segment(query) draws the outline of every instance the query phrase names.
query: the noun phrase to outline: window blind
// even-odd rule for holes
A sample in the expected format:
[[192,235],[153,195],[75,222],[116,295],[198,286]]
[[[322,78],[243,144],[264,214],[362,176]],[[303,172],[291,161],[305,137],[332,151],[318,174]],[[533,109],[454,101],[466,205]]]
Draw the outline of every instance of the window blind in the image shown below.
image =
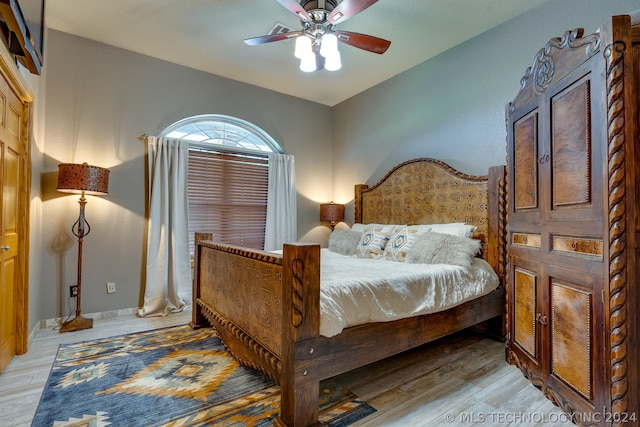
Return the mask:
[[268,159],[257,157],[196,150],[189,151],[188,176],[189,228],[190,247],[193,254],[195,232],[213,232],[214,240],[221,243],[230,244],[256,249],[263,249],[264,245],[268,184]]

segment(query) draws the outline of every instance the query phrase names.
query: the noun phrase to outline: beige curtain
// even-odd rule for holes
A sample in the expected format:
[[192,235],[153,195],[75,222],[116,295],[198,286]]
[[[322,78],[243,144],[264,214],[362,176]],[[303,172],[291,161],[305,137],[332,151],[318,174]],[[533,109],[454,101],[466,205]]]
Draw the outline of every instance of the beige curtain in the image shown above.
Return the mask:
[[269,154],[268,194],[266,218],[264,251],[281,250],[283,243],[291,243],[297,241],[297,212],[295,170],[295,160],[293,155],[279,154]]
[[148,230],[146,250],[146,268],[144,304],[138,311],[140,317],[165,315],[182,310],[191,305],[191,276],[188,234],[187,172],[188,164],[188,142],[156,137],[147,137],[148,183],[148,195],[149,205]]

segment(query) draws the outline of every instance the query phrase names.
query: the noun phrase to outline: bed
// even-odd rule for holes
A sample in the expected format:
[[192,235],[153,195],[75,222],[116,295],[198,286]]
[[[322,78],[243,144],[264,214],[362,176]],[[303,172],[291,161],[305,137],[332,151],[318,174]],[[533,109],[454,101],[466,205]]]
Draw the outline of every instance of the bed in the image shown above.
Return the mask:
[[502,317],[505,310],[504,280],[505,276],[505,166],[490,167],[486,176],[467,175],[436,159],[420,158],[397,165],[373,186],[355,185],[354,222],[360,224],[399,224],[408,225],[464,223],[474,226],[473,237],[481,242],[481,258],[493,269],[499,284],[487,293],[444,310],[388,321],[378,321],[347,327],[332,336],[321,335],[320,245],[305,243],[285,244],[280,254],[215,243],[210,234],[196,233],[196,240],[193,294],[194,305],[191,327],[213,326],[229,351],[242,364],[264,372],[281,386],[281,411],[276,426],[305,426],[318,424],[319,381],[385,358],[469,327],[481,325],[498,336],[502,334]]

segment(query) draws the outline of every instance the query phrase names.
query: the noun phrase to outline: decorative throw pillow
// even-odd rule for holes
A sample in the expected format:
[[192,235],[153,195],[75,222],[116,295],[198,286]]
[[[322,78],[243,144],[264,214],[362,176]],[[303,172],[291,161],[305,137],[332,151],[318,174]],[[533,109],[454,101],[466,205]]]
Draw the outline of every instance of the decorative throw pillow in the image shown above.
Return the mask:
[[407,255],[407,262],[414,263],[439,264],[448,264],[459,265],[465,267],[470,268],[473,257],[480,252],[481,244],[479,240],[447,234],[432,232],[427,232],[418,238]]
[[328,241],[328,248],[330,251],[344,255],[355,255],[356,248],[362,236],[361,232],[349,230],[334,230],[331,234]]
[[389,240],[386,245],[384,251],[384,258],[388,260],[395,261],[404,262],[408,252],[415,242],[418,237],[429,231],[430,227],[420,226],[410,226],[406,227],[400,227],[395,230],[394,234],[390,236]]
[[363,233],[356,249],[356,256],[360,258],[380,258],[383,256],[385,247],[389,239],[391,233],[377,228],[369,228]]

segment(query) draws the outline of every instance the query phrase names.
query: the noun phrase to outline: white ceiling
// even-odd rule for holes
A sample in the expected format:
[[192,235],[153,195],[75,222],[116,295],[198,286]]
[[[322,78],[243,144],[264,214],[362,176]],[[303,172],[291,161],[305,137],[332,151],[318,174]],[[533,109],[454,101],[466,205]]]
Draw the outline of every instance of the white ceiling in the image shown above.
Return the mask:
[[325,70],[312,73],[302,73],[293,55],[294,41],[282,41],[256,46],[247,46],[242,39],[265,35],[278,22],[298,30],[302,27],[296,17],[275,0],[54,0],[46,3],[46,24],[50,28],[261,87],[327,105],[332,106],[539,5],[549,0],[380,0],[359,14],[338,25],[337,29],[373,35],[393,42],[385,54],[378,55],[340,43],[343,68],[333,73]]

